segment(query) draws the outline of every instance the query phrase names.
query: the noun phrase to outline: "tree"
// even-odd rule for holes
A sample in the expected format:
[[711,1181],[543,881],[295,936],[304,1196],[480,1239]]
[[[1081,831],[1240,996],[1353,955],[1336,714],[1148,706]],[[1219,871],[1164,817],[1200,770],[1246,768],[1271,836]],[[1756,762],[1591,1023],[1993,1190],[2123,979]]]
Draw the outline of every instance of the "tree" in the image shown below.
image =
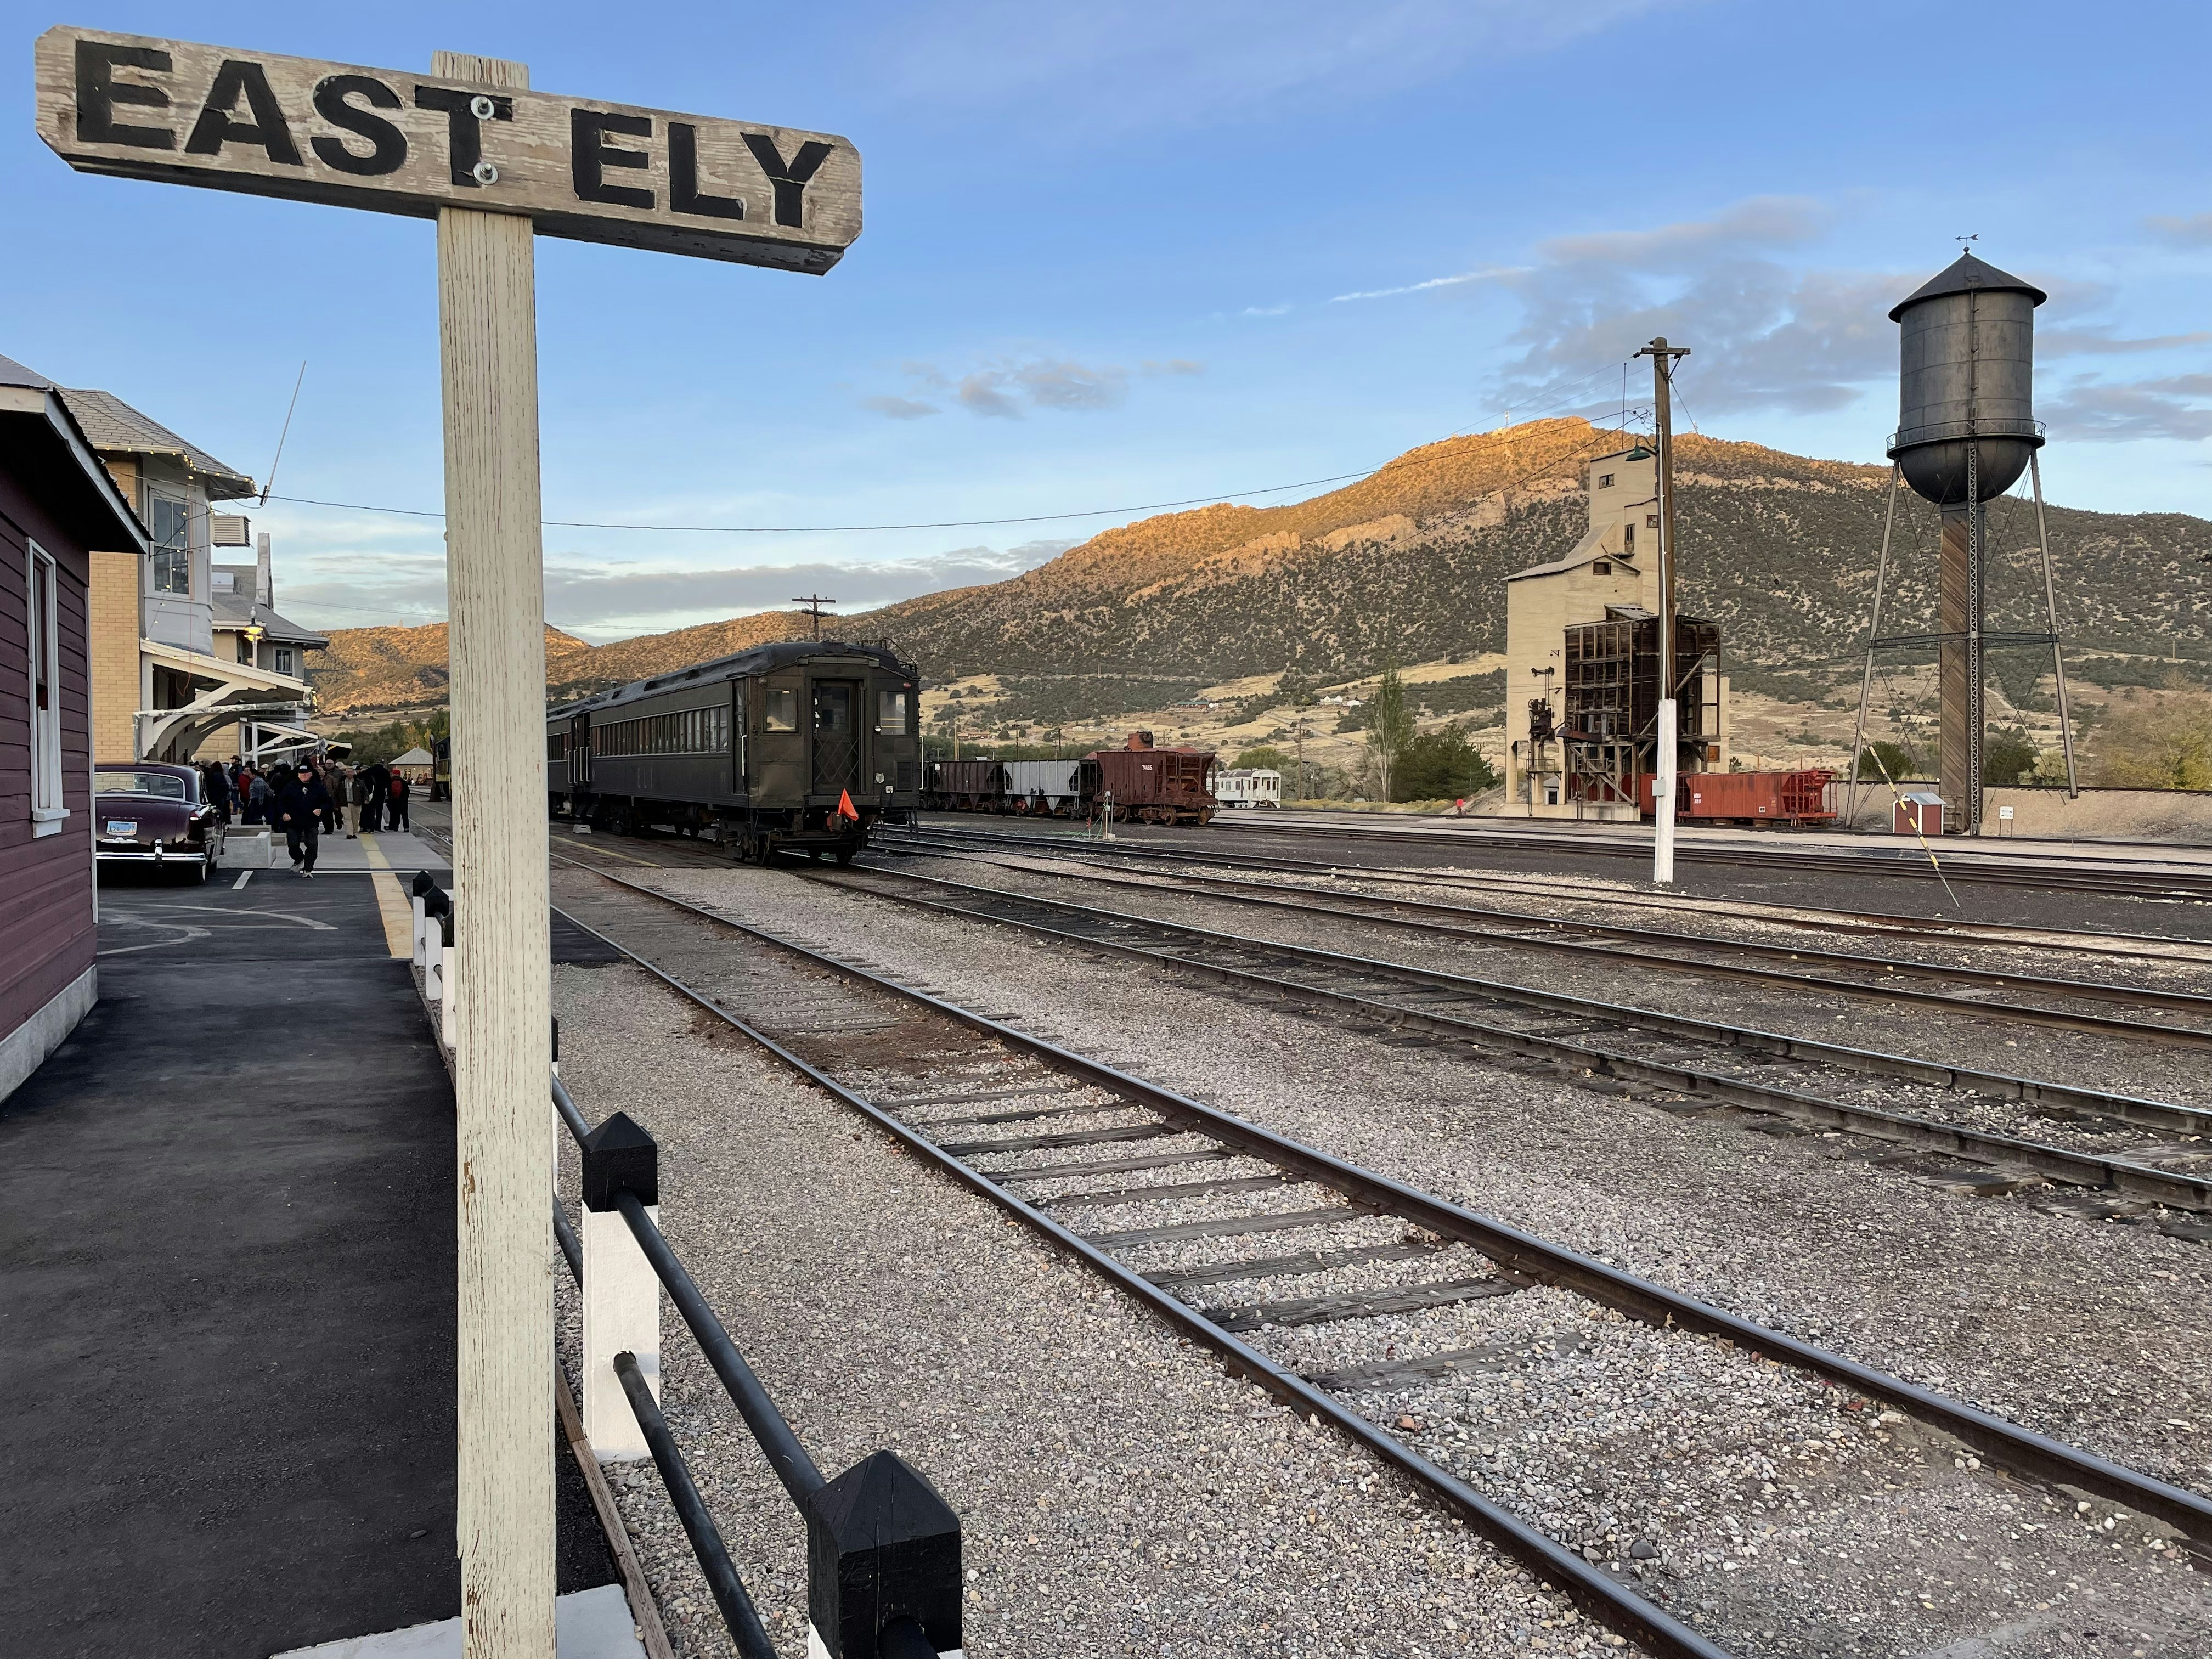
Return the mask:
[[2014,727],[1991,733],[1984,741],[1983,781],[1985,786],[2009,787],[2021,783],[2036,769],[2039,752],[2023,732]]
[[2096,734],[2094,775],[2099,784],[2150,789],[2212,789],[2212,695],[2197,693],[2166,696],[2160,700],[2110,707]]
[[1912,750],[1893,742],[1878,740],[1867,744],[1858,760],[1857,776],[1860,781],[1882,781],[1886,776],[1890,781],[1901,781],[1916,774],[1919,763]]
[[1385,801],[1395,799],[1393,785],[1397,763],[1413,738],[1414,724],[1403,685],[1394,666],[1386,669],[1375,695],[1365,708],[1366,750],[1377,794]]
[[1401,801],[1458,799],[1492,787],[1499,781],[1485,757],[1474,748],[1464,731],[1455,726],[1414,734],[1401,750],[1392,778],[1390,800]]
[[1262,769],[1286,772],[1291,769],[1293,763],[1280,749],[1269,745],[1261,745],[1244,750],[1237,755],[1233,763],[1237,769]]

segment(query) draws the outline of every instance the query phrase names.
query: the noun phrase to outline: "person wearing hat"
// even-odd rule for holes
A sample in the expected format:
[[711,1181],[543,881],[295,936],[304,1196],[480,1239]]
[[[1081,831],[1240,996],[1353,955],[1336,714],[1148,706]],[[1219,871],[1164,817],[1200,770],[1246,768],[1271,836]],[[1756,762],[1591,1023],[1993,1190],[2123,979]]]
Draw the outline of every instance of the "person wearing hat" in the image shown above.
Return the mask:
[[331,794],[304,757],[285,781],[276,803],[276,822],[284,830],[291,861],[305,878],[313,878],[319,848],[321,815],[331,807]]

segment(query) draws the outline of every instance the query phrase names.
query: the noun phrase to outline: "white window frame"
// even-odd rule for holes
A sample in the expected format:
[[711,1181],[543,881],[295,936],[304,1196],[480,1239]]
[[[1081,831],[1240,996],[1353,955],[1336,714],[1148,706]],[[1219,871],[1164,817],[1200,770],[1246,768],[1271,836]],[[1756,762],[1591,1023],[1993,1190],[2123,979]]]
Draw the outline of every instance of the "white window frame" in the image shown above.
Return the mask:
[[[70,813],[66,810],[61,749],[58,607],[58,568],[55,560],[34,542],[28,542],[26,563],[27,689],[30,729],[29,800],[33,838],[58,833]],[[46,689],[46,707],[40,708],[39,693],[42,668]]]
[[276,672],[289,676],[294,673],[293,659],[295,653],[291,647],[279,646],[275,647],[273,659]]

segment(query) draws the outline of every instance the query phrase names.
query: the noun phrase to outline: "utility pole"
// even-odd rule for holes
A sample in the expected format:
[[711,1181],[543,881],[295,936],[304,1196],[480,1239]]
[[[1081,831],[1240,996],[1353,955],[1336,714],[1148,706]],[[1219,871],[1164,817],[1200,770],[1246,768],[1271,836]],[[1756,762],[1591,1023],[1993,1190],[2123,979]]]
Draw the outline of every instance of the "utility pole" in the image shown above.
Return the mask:
[[792,602],[811,615],[813,621],[813,638],[818,641],[821,638],[821,626],[823,606],[836,605],[838,601],[816,595],[794,598]]
[[1660,590],[1657,650],[1660,696],[1656,709],[1654,868],[1654,884],[1671,884],[1674,879],[1676,777],[1678,760],[1678,711],[1676,699],[1674,569],[1676,562],[1671,421],[1671,372],[1674,360],[1690,355],[1689,349],[1671,347],[1664,337],[1658,337],[1635,355],[1653,358],[1659,504],[1657,571]]

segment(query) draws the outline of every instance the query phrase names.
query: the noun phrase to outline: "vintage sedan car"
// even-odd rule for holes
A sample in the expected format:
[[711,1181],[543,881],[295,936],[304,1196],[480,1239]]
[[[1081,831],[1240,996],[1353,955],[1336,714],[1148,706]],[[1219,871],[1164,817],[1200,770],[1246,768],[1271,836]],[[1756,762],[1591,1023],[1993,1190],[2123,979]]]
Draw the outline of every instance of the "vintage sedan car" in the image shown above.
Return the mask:
[[174,869],[204,883],[219,865],[224,827],[221,814],[204,798],[201,775],[191,766],[145,762],[110,762],[95,766],[94,808],[96,860],[101,866],[137,865]]

